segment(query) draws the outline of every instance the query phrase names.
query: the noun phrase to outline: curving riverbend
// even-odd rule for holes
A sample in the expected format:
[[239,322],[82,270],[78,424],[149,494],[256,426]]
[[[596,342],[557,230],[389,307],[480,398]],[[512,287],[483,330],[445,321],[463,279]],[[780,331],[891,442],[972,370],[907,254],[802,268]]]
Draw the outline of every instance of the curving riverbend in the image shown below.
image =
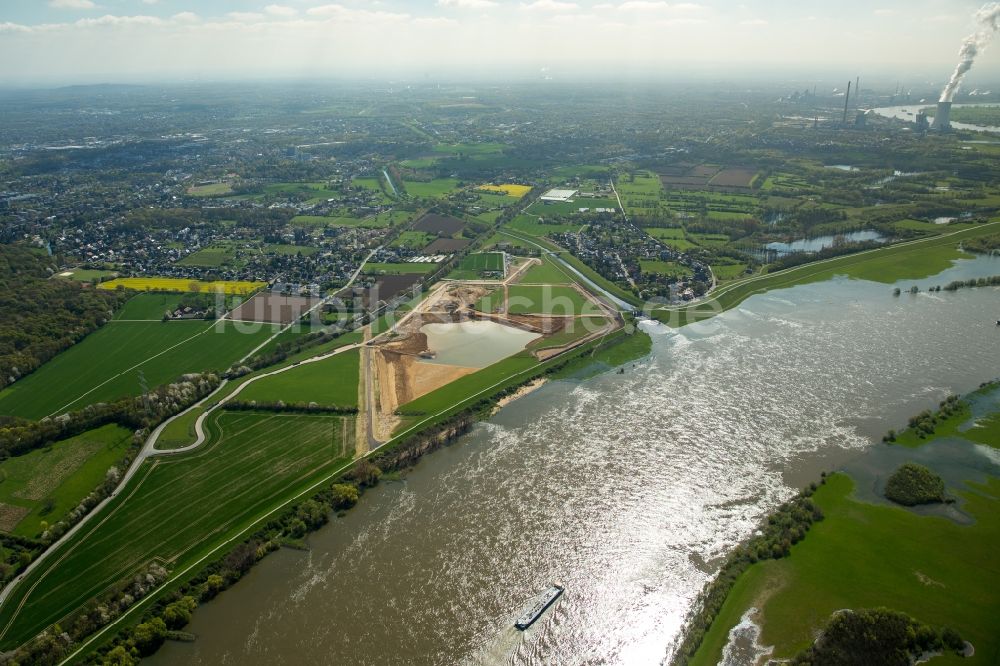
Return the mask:
[[[992,288],[892,297],[892,286],[840,279],[752,297],[737,309],[677,331],[653,324],[654,352],[621,374],[608,373],[585,381],[554,381],[511,405],[452,446],[427,457],[401,481],[383,483],[347,515],[310,537],[311,552],[284,550],[266,559],[239,584],[197,611],[188,630],[199,636],[195,643],[170,643],[148,662],[155,664],[452,664],[456,663],[549,664],[658,664],[666,658],[693,599],[714,571],[717,559],[750,533],[762,516],[823,470],[846,464],[886,430],[952,392],[965,392],[1000,374],[1000,290]],[[528,599],[555,580],[566,586],[566,594],[534,627],[522,634],[510,626]],[[1000,258],[968,260],[934,278],[899,283],[927,287],[974,275],[1000,274]]]

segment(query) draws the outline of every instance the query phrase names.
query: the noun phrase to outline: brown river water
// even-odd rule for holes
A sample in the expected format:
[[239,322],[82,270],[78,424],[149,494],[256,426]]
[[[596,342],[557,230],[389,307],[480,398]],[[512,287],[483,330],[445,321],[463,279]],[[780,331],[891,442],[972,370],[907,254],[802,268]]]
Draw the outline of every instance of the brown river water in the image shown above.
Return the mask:
[[[667,661],[693,599],[713,574],[720,557],[749,535],[764,515],[822,471],[851,463],[888,429],[953,392],[963,393],[1000,374],[1000,290],[992,288],[892,297],[891,286],[839,279],[756,296],[718,318],[676,331],[657,325],[645,325],[654,338],[653,354],[617,373],[553,382],[510,405],[451,446],[425,458],[401,480],[382,483],[349,512],[309,538],[310,551],[283,550],[265,559],[240,583],[197,611],[188,630],[199,637],[193,643],[170,643],[145,664],[657,664]],[[511,624],[531,598],[555,581],[567,592],[530,630],[520,633]],[[961,277],[1000,274],[1000,259],[966,260],[938,277],[899,284],[927,287]]]

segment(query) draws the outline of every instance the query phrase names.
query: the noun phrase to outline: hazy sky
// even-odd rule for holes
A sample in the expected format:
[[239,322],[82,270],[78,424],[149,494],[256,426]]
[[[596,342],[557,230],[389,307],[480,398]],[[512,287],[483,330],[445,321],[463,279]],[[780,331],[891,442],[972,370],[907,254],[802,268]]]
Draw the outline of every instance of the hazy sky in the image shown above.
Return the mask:
[[[123,81],[187,78],[306,76],[420,76],[478,74],[486,76],[550,74],[558,79],[614,70],[626,75],[682,76],[689,71],[780,73],[813,68],[826,73],[913,77],[913,83],[945,80],[955,62],[960,42],[973,28],[971,16],[982,3],[978,0],[711,0],[684,3],[653,0],[339,0],[284,0],[280,4],[247,0],[0,0],[0,83]],[[1000,75],[999,43],[982,55],[972,75],[973,81]]]

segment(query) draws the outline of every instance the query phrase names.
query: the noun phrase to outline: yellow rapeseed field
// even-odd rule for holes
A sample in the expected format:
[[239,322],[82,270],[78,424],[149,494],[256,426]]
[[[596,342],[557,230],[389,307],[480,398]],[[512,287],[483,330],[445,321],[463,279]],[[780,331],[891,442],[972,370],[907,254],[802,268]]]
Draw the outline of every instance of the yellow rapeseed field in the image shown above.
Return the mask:
[[500,185],[481,185],[478,189],[486,191],[502,193],[519,198],[523,197],[532,189],[530,186],[514,184],[504,184]]
[[183,293],[188,292],[213,293],[218,292],[233,295],[247,295],[264,286],[264,282],[236,281],[202,281],[180,278],[138,277],[136,278],[119,278],[101,283],[98,288],[114,290],[119,286],[139,291],[158,291]]

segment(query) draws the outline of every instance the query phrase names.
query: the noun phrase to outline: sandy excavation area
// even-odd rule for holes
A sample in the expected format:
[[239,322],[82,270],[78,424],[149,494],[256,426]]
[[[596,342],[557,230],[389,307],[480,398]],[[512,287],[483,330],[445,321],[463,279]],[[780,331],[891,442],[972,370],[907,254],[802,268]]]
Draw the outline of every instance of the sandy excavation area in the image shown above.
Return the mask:
[[539,360],[545,360],[616,329],[619,324],[609,316],[602,325],[588,327],[586,332],[568,341],[563,333],[568,327],[579,324],[572,317],[522,314],[484,313],[475,308],[483,298],[498,289],[506,289],[505,285],[489,285],[477,283],[442,283],[412,312],[399,321],[392,331],[373,339],[371,349],[375,388],[377,438],[388,438],[400,421],[396,409],[466,375],[476,372],[481,368],[427,361],[433,358],[426,335],[420,331],[426,324],[471,321],[489,321],[541,335],[529,348]]

